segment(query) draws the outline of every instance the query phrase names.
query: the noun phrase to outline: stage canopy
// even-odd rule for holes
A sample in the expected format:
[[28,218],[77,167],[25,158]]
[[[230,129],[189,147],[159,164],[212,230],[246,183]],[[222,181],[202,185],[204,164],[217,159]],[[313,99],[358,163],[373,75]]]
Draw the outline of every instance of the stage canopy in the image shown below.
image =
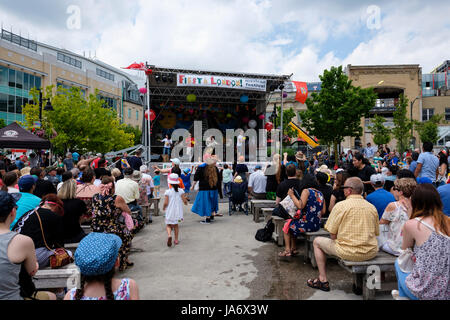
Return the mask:
[[35,149],[50,149],[50,142],[35,135],[26,130],[20,126],[15,122],[1,129],[0,130],[0,148],[12,148]]

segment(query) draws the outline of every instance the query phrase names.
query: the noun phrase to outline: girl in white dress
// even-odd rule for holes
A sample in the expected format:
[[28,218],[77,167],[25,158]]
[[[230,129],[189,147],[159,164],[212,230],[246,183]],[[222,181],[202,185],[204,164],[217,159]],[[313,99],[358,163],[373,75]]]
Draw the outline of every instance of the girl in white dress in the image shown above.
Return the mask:
[[172,188],[168,189],[165,193],[165,197],[163,209],[165,212],[165,217],[166,229],[168,236],[167,244],[170,248],[172,244],[172,229],[174,230],[174,234],[175,238],[174,244],[176,245],[180,242],[178,240],[179,232],[178,223],[183,220],[183,202],[186,206],[188,203],[183,190],[179,186],[179,179],[178,174],[173,173],[168,176],[168,183],[172,185]]

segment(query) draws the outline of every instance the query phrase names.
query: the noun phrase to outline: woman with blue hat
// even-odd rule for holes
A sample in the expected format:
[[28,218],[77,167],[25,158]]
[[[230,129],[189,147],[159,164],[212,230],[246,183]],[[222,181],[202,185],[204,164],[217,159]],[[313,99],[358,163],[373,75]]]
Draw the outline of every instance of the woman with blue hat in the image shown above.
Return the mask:
[[64,300],[139,300],[138,286],[134,280],[128,278],[120,279],[114,278],[115,270],[119,265],[119,250],[122,244],[122,240],[116,234],[100,233],[92,232],[82,239],[75,253],[75,263],[80,270],[81,276],[81,282],[80,289],[73,288],[65,296]]

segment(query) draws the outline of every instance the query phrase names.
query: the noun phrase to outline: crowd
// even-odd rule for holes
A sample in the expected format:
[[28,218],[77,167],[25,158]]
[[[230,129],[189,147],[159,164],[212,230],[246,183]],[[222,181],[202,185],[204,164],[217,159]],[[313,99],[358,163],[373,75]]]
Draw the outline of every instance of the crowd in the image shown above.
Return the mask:
[[[448,155],[445,150],[434,156],[432,144],[424,143],[422,153],[407,151],[402,156],[385,147],[377,149],[370,145],[359,151],[342,154],[338,165],[331,170],[328,155],[320,153],[308,160],[301,150],[293,156],[275,154],[268,165],[257,165],[250,171],[242,155],[231,165],[221,165],[217,156],[205,152],[202,164],[181,170],[179,158],[170,159],[171,168],[153,167],[154,174],[142,163],[140,150],[133,157],[125,154],[109,165],[103,154],[88,157],[71,152],[51,166],[47,155],[17,157],[13,163],[0,154],[0,272],[6,272],[12,284],[20,275],[16,263],[25,264],[27,275],[33,275],[37,269],[48,267],[52,249],[63,247],[67,243],[80,243],[74,258],[82,273],[82,289],[67,292],[65,299],[138,299],[137,284],[131,279],[115,279],[114,274],[116,267],[121,271],[134,265],[128,258],[134,235],[145,225],[141,207],[149,204],[149,199],[160,196],[161,174],[167,174],[168,189],[162,194],[168,246],[180,244],[180,224],[183,220],[183,206],[188,204],[190,191],[197,190],[191,211],[201,217],[200,223],[208,225],[219,215],[219,198],[229,197],[233,210],[247,211],[248,199],[271,199],[288,214],[284,225],[285,251],[278,253],[281,260],[297,255],[296,239],[301,233],[318,231],[322,226],[331,233],[331,238],[317,237],[314,242],[314,252],[319,271],[318,277],[307,281],[308,286],[326,291],[330,290],[326,272],[326,255],[354,261],[363,261],[373,259],[380,250],[399,257],[408,247],[414,251],[416,259],[413,269],[406,272],[396,265],[399,284],[399,295],[415,299],[449,299],[450,213],[450,185],[448,179]],[[18,298],[20,291],[19,286],[0,285],[0,298]],[[82,224],[90,225],[93,232],[86,236]],[[19,255],[21,244],[29,247]],[[55,298],[49,293],[43,298]]]

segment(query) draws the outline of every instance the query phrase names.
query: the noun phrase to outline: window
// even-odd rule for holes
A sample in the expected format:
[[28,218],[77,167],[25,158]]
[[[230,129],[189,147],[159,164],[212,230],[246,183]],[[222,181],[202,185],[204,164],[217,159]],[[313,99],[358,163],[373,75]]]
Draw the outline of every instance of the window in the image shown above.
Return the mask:
[[8,99],[8,95],[1,93],[0,94],[0,112],[7,112]]
[[139,120],[139,111],[136,111],[136,120]]
[[37,44],[36,42],[22,37],[2,29],[2,31],[1,38],[8,41],[16,44],[23,47],[30,49],[34,51],[37,51]]
[[15,103],[16,108],[15,112],[20,114],[22,113],[22,109],[23,101],[22,97],[16,96],[15,100],[16,104]]
[[446,121],[450,121],[450,108],[445,108],[445,119]]
[[30,75],[28,73],[24,73],[23,76],[23,84],[24,82],[23,88],[24,90],[29,91],[30,89],[30,82],[29,84]]
[[8,68],[1,66],[0,67],[0,86],[7,86],[8,84]]
[[35,85],[36,89],[40,89],[41,87],[41,78],[36,76],[35,77]]
[[422,121],[427,121],[432,117],[434,113],[434,109],[432,108],[428,108],[430,109],[423,109],[422,112]]
[[57,55],[57,60],[61,61],[72,66],[80,69],[82,68],[82,64],[80,60],[75,59],[65,54],[58,52]]
[[15,96],[13,95],[9,95],[8,98],[8,110],[6,110],[10,113],[14,113],[15,111]]
[[426,82],[425,86],[426,88],[430,88],[431,87],[431,83],[430,82]]
[[96,74],[99,76],[109,80],[114,81],[114,75],[103,70],[98,68],[96,68]]
[[16,88],[21,89],[23,88],[23,72],[19,71],[16,71]]
[[9,87],[15,87],[15,80],[16,74],[15,70],[11,69],[9,69],[9,84],[8,82]]
[[131,118],[131,109],[128,109],[128,118]]

